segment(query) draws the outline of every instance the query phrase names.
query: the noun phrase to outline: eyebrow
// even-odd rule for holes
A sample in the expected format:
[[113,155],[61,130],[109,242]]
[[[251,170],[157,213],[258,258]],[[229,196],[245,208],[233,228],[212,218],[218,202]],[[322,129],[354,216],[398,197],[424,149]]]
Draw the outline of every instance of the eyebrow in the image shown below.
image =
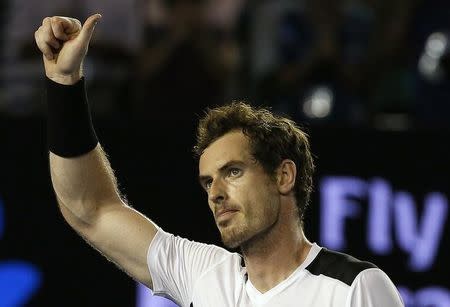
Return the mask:
[[[239,160],[232,160],[227,162],[219,168],[219,172],[222,172],[231,166],[235,165],[239,165],[241,166],[245,164],[243,161]],[[204,186],[203,185],[204,182],[212,177],[208,175],[202,175],[198,177],[198,178],[200,185]]]

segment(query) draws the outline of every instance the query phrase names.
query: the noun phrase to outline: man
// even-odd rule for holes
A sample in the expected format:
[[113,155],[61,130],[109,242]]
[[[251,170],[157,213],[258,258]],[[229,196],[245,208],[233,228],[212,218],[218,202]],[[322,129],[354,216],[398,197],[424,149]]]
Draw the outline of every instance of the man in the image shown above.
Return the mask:
[[53,185],[62,214],[70,225],[92,245],[131,276],[153,289],[154,293],[168,297],[181,306],[370,306],[402,306],[400,296],[386,274],[372,264],[322,248],[307,241],[302,229],[302,217],[311,193],[313,165],[307,137],[292,121],[276,116],[265,110],[256,110],[245,104],[238,103],[212,110],[200,122],[196,152],[199,157],[199,179],[208,196],[208,202],[225,245],[229,247],[240,247],[243,257],[215,246],[192,242],[166,233],[152,222],[125,204],[119,194],[115,178],[93,130],[85,95],[82,74],[82,65],[95,25],[102,16],[96,14],[88,18],[83,26],[76,19],[61,17],[46,18],[35,34],[37,44],[42,52],[47,80],[49,117],[48,128],[50,168]]

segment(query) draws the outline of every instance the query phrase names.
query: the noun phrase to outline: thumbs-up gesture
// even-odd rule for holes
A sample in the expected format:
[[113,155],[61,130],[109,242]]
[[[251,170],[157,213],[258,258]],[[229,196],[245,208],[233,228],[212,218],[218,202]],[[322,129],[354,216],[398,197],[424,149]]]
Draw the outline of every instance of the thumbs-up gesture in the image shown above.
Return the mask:
[[88,18],[82,26],[79,20],[73,18],[56,16],[52,17],[46,17],[43,21],[42,25],[35,33],[36,44],[43,54],[43,58],[45,70],[47,77],[58,83],[68,85],[76,83],[82,76],[82,62],[87,53],[90,40],[96,24],[101,17],[101,14],[94,14]]

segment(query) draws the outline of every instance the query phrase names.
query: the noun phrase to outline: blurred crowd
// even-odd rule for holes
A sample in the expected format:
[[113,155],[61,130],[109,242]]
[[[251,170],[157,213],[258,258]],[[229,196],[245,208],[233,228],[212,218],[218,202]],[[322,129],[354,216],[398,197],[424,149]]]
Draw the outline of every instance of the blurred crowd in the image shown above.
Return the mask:
[[91,106],[96,117],[158,120],[172,122],[195,121],[205,107],[223,104],[233,100],[246,100],[255,105],[267,106],[300,122],[374,127],[382,129],[403,130],[424,127],[450,127],[450,60],[450,2],[443,0],[206,0],[58,0],[8,0],[1,2],[0,114],[17,117],[42,116],[45,112],[41,58],[35,45],[33,34],[45,16],[54,15],[73,16],[83,20],[92,13],[99,12],[104,16],[96,30],[85,66]]

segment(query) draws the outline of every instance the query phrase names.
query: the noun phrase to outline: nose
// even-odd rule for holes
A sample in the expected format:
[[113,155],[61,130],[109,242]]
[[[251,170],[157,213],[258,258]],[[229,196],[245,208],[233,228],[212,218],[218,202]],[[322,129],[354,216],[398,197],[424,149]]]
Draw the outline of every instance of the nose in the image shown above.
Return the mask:
[[223,181],[222,179],[218,178],[212,182],[211,185],[209,192],[209,201],[215,204],[221,204],[227,198],[226,189],[226,185]]

